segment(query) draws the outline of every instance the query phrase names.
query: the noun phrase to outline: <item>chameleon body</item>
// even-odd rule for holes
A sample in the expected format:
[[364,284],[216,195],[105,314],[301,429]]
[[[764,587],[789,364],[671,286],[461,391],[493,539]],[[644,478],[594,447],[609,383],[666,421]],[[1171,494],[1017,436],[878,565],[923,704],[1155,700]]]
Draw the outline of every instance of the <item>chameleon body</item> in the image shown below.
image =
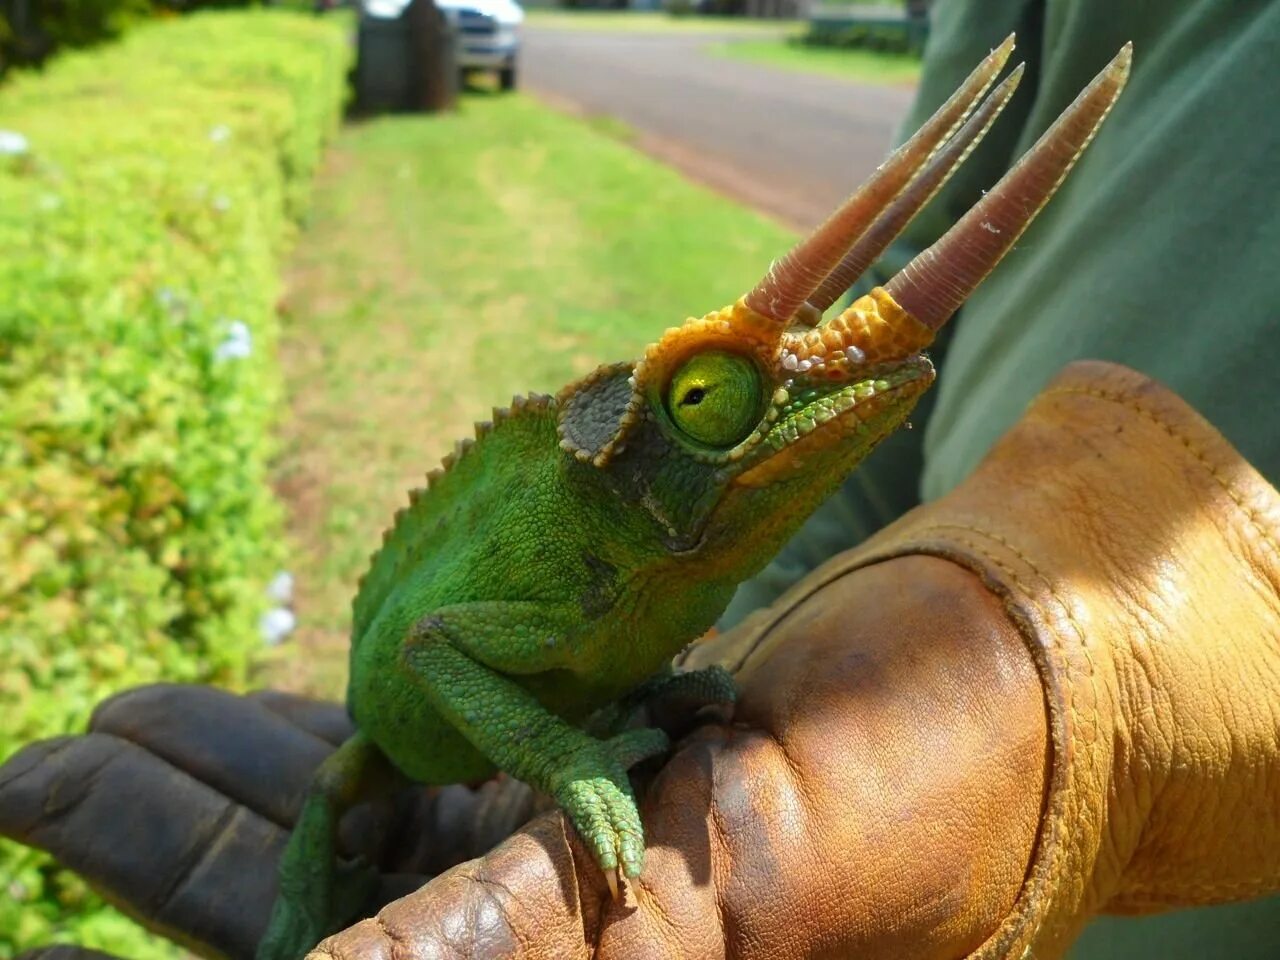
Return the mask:
[[[756,457],[721,463],[700,461],[648,418],[605,471],[566,453],[559,445],[558,422],[564,407],[549,397],[529,397],[496,416],[400,518],[374,562],[356,602],[349,703],[355,721],[406,776],[428,783],[464,782],[489,776],[495,769],[494,752],[505,751],[499,765],[518,776],[578,745],[581,735],[572,727],[650,677],[680,648],[712,626],[741,581],[763,567],[784,539],[872,444],[899,424],[933,376],[925,359],[876,378],[804,390],[778,406],[777,435],[810,435],[837,402],[861,413],[848,420],[857,442],[813,442],[810,468],[782,478],[780,463],[767,466],[776,479],[764,485],[750,482]],[[449,670],[454,655],[475,663],[477,689],[425,694],[421,671]],[[532,730],[521,711],[501,709],[499,689],[520,690],[570,727]],[[601,378],[602,385],[631,376],[624,368]],[[463,684],[470,664],[458,664],[455,676]],[[765,440],[762,453],[785,456]],[[457,652],[437,655],[436,646]]]
[[638,877],[644,863],[643,828],[627,775],[631,765],[668,749],[662,731],[627,724],[637,703],[666,695],[731,703],[734,685],[725,670],[675,673],[671,657],[713,625],[742,581],[758,571],[875,445],[902,424],[935,375],[923,351],[939,327],[1011,246],[1081,153],[1124,82],[1129,58],[1124,50],[1030,152],[952,231],[887,284],[825,322],[822,313],[967,155],[1014,91],[1018,70],[982,101],[1012,47],[1012,37],[982,63],[959,92],[816,232],[780,261],[748,295],[729,306],[670,329],[636,361],[603,366],[553,397],[520,398],[478,428],[399,514],[374,556],[354,602],[348,707],[359,731],[318,770],[280,864],[280,892],[258,960],[293,960],[359,910],[374,873],[336,858],[336,825],[342,811],[368,794],[388,769],[424,784],[475,782],[503,770],[555,798],[617,895],[619,879]]

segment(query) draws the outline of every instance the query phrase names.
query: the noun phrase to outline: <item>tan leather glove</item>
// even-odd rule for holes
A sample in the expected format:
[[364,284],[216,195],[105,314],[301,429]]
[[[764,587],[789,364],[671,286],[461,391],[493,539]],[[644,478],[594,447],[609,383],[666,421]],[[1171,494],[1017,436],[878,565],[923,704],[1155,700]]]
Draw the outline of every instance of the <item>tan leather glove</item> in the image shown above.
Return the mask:
[[1059,955],[1088,918],[1099,910],[1143,911],[1251,897],[1280,888],[1280,498],[1202,419],[1160,386],[1122,368],[1088,362],[1067,368],[961,488],[816,571],[765,613],[692,652],[690,662],[724,661],[739,672],[743,699],[733,727],[707,726],[685,742],[645,795],[647,867],[623,903],[613,903],[593,863],[557,813],[539,818],[482,859],[466,863],[320,946],[314,957],[671,957],[1050,958]]

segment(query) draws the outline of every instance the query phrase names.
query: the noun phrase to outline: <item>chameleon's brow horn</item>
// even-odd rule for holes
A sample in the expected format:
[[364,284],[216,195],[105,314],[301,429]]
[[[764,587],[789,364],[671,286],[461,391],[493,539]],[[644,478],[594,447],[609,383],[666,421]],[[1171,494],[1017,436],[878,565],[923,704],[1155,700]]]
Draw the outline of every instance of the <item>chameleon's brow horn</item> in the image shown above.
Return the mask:
[[758,314],[784,327],[855,242],[959,127],[1000,72],[1014,47],[1014,36],[1010,35],[982,61],[950,99],[907,141],[895,151],[830,218],[774,265],[744,300]]
[[1132,56],[1132,45],[1128,43],[996,185],[933,245],[918,255],[886,284],[887,293],[907,312],[929,328],[938,329],[1000,261],[1055,192],[1095,134],[1126,84]]
[[1024,64],[1019,64],[966,121],[957,133],[946,141],[925,166],[889,206],[864,232],[808,299],[810,317],[817,318],[840,297],[877,258],[943,185],[983,138],[1016,90],[1024,71]]

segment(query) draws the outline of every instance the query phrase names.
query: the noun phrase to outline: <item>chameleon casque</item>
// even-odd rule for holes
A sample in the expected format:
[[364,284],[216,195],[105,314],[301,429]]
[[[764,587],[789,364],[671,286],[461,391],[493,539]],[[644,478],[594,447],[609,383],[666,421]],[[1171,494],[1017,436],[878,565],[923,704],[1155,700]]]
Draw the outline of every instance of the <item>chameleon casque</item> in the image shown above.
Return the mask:
[[645,841],[627,769],[669,748],[662,731],[628,724],[635,707],[650,697],[674,696],[732,703],[733,679],[720,668],[679,674],[670,667],[673,656],[712,626],[741,582],[758,571],[879,440],[902,424],[935,375],[922,353],[938,329],[1009,250],[1084,150],[1124,85],[1131,55],[1127,45],[994,188],[936,243],[891,280],[827,321],[822,315],[928,200],[984,134],[1017,87],[1020,66],[983,100],[1013,48],[1012,36],[982,62],[956,94],[812,235],[771,268],[754,290],[732,305],[669,330],[636,361],[604,366],[552,397],[518,398],[463,443],[396,517],[359,588],[354,604],[348,707],[359,730],[317,772],[281,862],[279,894],[258,960],[294,960],[344,923],[372,871],[335,858],[335,832],[340,813],[369,794],[388,769],[422,784],[475,782],[503,769],[557,800],[617,894],[619,880],[641,874]]

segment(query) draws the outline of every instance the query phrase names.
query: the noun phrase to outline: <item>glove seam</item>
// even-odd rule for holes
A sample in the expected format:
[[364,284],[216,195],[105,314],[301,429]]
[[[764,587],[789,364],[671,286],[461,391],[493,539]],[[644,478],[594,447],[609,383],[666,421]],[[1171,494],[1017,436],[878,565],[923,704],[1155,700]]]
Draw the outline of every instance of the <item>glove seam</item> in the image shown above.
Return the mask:
[[[1050,770],[1040,827],[1027,864],[1026,877],[1007,919],[971,957],[1009,956],[1041,934],[1056,888],[1062,860],[1069,846],[1064,839],[1066,817],[1065,798],[1075,791],[1076,778],[1071,776],[1071,743],[1074,731],[1091,730],[1095,741],[1098,733],[1098,700],[1097,667],[1082,628],[1066,600],[1050,580],[1024,552],[993,531],[958,523],[930,524],[911,531],[908,539],[892,545],[888,550],[862,554],[844,573],[904,556],[927,555],[952,562],[978,576],[998,597],[1021,635],[1041,678],[1046,711],[1050,719]],[[1094,707],[1082,708],[1077,697],[1079,677],[1065,654],[1064,638],[1022,575],[979,540],[983,539],[1004,547],[1034,575],[1066,617],[1076,635],[1085,658]],[[1051,693],[1055,676],[1063,683],[1068,724],[1057,737],[1053,735],[1055,709]],[[1020,599],[1031,608],[1040,623],[1034,625],[1016,610]],[[991,576],[987,563],[1001,572],[1008,582]],[[1037,642],[1037,638],[1047,638],[1047,644]]]
[[[1030,557],[1011,542],[993,531],[961,523],[931,524],[914,533],[920,541],[932,535],[958,544],[970,550],[980,562],[985,561],[1000,570],[1038,617],[1039,629],[1020,622],[1013,608],[1016,602],[1008,583],[988,582],[1003,601],[1036,662],[1037,637],[1048,636],[1053,663],[1046,662],[1040,669],[1047,714],[1054,714],[1049,674],[1057,669],[1065,681],[1066,705],[1070,726],[1064,730],[1061,747],[1049,738],[1053,753],[1042,824],[1027,865],[1027,877],[1017,899],[1035,911],[1036,904],[1026,902],[1038,894],[1044,897],[1039,917],[1028,917],[1032,926],[1022,934],[1030,942],[1040,934],[1056,892],[1062,862],[1069,846],[1064,838],[1067,815],[1065,798],[1077,790],[1077,778],[1072,775],[1072,754],[1079,757],[1079,752],[1069,750],[1069,744],[1087,728],[1095,742],[1099,733],[1097,667],[1085,633],[1066,599]],[[1064,614],[1084,656],[1093,707],[1082,709],[1078,699],[1079,677],[1065,654],[1064,635],[1052,626],[1052,618],[1022,574],[973,537],[989,540],[1003,547],[1027,568]],[[1035,868],[1038,860],[1044,868],[1040,891],[1035,891]],[[973,569],[963,562],[964,557],[953,554],[946,558]],[[918,552],[931,552],[930,545],[918,541]],[[1054,799],[1060,799],[1063,807],[1055,810]],[[1017,900],[1009,916],[1017,917]],[[1010,933],[1017,937],[1017,921]],[[1095,849],[1090,868],[1097,861]],[[1052,775],[1060,771],[1061,780]]]
[[1258,519],[1264,512],[1247,504],[1236,488],[1208,455],[1192,438],[1129,394],[1082,386],[1064,386],[1050,388],[1040,395],[1041,400],[1060,395],[1080,395],[1115,404],[1132,411],[1152,422],[1183,447],[1206,470],[1216,483],[1236,505],[1254,531],[1271,549],[1276,555],[1280,557],[1280,543],[1269,528]]

